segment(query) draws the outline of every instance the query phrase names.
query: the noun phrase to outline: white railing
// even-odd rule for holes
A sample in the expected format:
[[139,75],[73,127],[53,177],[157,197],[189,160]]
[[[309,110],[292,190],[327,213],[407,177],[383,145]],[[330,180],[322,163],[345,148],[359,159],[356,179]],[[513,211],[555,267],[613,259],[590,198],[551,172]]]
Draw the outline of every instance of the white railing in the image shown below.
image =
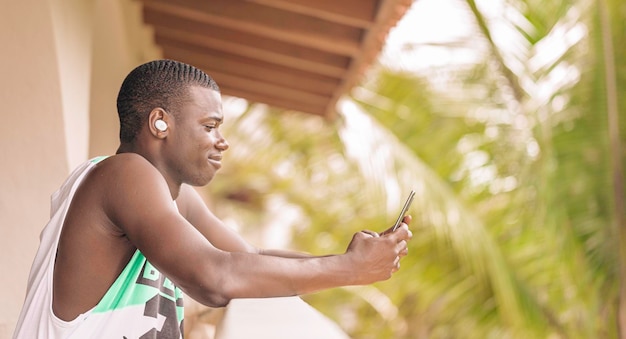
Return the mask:
[[192,324],[191,332],[187,334],[190,339],[321,339],[349,339],[348,335],[343,332],[336,323],[323,315],[298,297],[285,297],[281,298],[253,299],[240,299],[232,300],[224,310],[215,310],[211,317],[216,325],[211,325],[206,322],[197,321]]

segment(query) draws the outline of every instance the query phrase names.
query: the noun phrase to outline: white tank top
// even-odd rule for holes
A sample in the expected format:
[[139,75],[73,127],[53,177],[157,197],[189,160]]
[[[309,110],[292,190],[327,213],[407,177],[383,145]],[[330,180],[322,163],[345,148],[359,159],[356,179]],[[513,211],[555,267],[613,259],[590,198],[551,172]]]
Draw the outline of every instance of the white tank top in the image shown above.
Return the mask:
[[125,268],[100,301],[94,308],[68,322],[57,318],[52,312],[52,295],[54,263],[61,230],[72,199],[79,185],[90,170],[105,157],[98,157],[86,162],[74,170],[62,186],[51,197],[51,219],[43,230],[40,236],[40,244],[29,275],[25,300],[13,337],[15,339],[45,338],[49,339],[64,338],[84,339],[89,338],[182,338],[184,313],[182,291],[150,264],[138,249]]

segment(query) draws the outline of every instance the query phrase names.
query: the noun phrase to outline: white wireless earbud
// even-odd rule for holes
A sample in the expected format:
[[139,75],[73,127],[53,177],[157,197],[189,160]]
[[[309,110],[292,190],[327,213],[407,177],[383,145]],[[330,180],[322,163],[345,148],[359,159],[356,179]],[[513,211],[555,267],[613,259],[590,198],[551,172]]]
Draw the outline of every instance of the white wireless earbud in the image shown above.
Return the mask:
[[162,132],[166,131],[168,127],[166,122],[160,119],[155,121],[154,125],[156,129]]

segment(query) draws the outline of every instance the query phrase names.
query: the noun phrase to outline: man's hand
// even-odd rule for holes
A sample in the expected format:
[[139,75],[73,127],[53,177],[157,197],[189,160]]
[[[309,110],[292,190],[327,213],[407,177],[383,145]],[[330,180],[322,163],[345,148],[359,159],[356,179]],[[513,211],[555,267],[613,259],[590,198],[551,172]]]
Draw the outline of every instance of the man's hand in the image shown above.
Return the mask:
[[362,231],[354,235],[352,240],[345,254],[350,257],[352,266],[356,275],[356,284],[368,284],[383,280],[389,279],[400,267],[400,259],[408,254],[407,241],[411,239],[413,233],[407,228],[411,220],[411,216],[405,216],[400,227],[394,233],[389,229],[381,234],[371,231]]
[[[413,218],[409,215],[407,215],[403,217],[402,223],[407,225],[407,226],[411,223],[412,219]],[[394,232],[393,227],[392,225],[391,227],[384,231],[379,234],[382,236],[383,236]]]

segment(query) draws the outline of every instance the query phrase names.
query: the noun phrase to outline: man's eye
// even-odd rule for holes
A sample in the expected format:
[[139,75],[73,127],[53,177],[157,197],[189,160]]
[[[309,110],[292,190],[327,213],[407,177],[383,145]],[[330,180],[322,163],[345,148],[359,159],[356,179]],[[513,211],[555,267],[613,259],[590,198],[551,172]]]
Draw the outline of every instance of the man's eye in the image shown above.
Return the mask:
[[205,125],[204,127],[209,130],[212,130],[213,129],[217,127],[214,125]]

